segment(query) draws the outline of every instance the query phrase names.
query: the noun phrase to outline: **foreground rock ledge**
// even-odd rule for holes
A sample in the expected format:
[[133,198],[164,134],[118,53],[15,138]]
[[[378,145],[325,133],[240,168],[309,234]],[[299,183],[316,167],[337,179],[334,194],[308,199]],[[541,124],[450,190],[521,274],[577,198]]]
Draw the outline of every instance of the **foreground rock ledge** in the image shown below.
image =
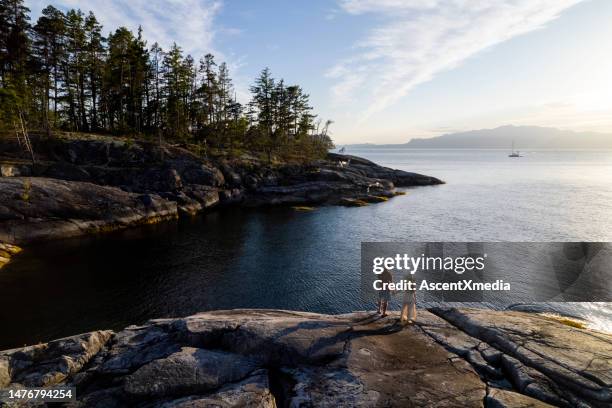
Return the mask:
[[78,401],[68,405],[82,407],[185,407],[234,406],[265,407],[304,406],[343,407],[347,406],[516,407],[578,406],[587,407],[611,406],[610,388],[612,373],[612,335],[567,326],[553,319],[535,314],[468,309],[436,309],[431,311],[420,311],[418,323],[404,327],[398,324],[396,314],[384,319],[375,314],[362,312],[336,316],[275,310],[240,310],[207,312],[183,318],[153,320],[142,326],[131,326],[120,332],[97,331],[24,348],[0,352],[0,386],[7,387],[69,385],[77,388]]

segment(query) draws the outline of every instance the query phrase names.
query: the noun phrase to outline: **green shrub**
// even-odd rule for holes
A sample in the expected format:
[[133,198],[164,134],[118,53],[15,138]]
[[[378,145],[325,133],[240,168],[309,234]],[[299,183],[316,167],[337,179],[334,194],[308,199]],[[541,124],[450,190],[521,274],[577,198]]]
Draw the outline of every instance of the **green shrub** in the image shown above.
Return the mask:
[[21,195],[21,199],[25,202],[29,202],[30,198],[31,189],[32,185],[30,180],[26,179],[23,183],[23,190]]

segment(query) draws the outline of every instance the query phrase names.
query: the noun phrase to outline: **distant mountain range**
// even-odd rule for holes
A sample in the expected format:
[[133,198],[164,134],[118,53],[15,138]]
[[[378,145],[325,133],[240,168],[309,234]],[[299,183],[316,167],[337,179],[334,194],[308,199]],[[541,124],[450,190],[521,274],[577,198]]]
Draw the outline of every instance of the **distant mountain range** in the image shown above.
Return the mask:
[[415,138],[404,144],[388,144],[384,145],[372,144],[356,144],[347,146],[352,148],[375,147],[418,148],[449,148],[474,148],[511,149],[513,142],[516,150],[543,149],[612,149],[612,134],[589,132],[576,132],[552,128],[532,126],[515,126],[509,125],[491,129],[485,129],[447,134],[431,138]]

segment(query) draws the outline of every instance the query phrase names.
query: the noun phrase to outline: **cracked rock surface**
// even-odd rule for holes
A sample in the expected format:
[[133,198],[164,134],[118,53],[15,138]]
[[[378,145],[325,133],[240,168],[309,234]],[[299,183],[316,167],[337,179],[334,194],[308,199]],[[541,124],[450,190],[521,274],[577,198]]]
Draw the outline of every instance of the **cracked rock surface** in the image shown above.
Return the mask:
[[131,326],[119,332],[97,331],[28,347],[0,352],[0,387],[68,385],[77,388],[77,401],[66,405],[77,407],[225,407],[229,406],[250,407],[393,407],[538,407],[561,406],[601,407],[610,406],[610,381],[612,353],[612,335],[570,327],[552,319],[535,314],[468,309],[421,310],[416,325],[400,326],[396,313],[382,319],[378,314],[360,312],[336,316],[275,310],[238,310],[206,312],[183,318],[153,320],[141,326]]

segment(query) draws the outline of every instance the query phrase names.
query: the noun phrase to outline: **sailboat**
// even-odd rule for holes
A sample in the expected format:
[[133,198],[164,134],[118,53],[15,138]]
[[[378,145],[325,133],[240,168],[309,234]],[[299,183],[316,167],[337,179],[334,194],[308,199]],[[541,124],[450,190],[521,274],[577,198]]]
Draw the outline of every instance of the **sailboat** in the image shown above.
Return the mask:
[[515,158],[522,157],[519,151],[515,151],[514,146],[514,140],[512,143],[512,150],[511,154],[508,155],[508,157]]

